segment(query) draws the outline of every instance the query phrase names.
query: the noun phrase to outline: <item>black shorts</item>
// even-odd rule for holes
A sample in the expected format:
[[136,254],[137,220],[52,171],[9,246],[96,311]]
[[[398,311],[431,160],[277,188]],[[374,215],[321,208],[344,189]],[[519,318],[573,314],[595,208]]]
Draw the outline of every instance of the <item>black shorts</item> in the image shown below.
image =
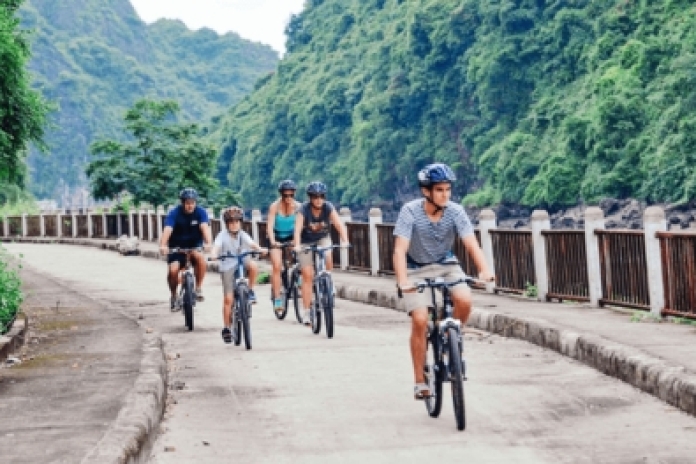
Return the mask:
[[281,237],[274,233],[274,238],[276,242],[280,243],[280,244],[293,242],[294,238],[293,236],[285,236]]
[[[186,264],[186,253],[182,253],[176,252],[178,253],[171,253],[167,255],[167,263],[168,265],[175,262],[178,262],[181,269],[185,268]],[[197,248],[201,246],[198,245],[194,247],[181,247],[184,248]],[[192,262],[196,260],[193,258]]]

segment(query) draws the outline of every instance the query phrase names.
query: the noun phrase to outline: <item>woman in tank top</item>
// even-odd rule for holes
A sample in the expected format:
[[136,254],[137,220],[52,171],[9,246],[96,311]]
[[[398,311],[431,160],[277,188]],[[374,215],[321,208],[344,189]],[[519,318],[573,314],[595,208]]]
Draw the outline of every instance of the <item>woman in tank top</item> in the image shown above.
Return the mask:
[[289,242],[293,241],[296,216],[300,203],[295,200],[296,184],[291,180],[283,180],[278,186],[280,198],[270,205],[268,215],[267,227],[270,246],[270,257],[272,265],[271,287],[274,310],[279,312],[283,310],[283,302],[281,296],[281,290],[282,250],[274,246],[284,242]]

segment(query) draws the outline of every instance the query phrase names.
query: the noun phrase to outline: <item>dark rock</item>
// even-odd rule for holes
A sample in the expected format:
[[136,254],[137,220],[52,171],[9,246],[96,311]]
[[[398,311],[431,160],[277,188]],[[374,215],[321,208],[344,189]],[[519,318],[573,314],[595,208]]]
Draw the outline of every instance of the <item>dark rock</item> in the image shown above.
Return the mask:
[[500,205],[494,209],[496,216],[499,221],[507,219],[511,217],[512,217],[512,215],[509,208],[503,205]]
[[609,219],[611,220],[607,220],[605,224],[606,229],[616,229],[621,228],[621,223],[613,219]]
[[579,219],[576,224],[578,228],[584,228],[585,224],[585,222],[584,218],[580,219]]
[[628,228],[634,230],[639,230],[643,228],[643,226],[642,221],[638,220],[633,220],[628,226]]
[[603,211],[605,215],[610,215],[618,212],[622,205],[620,201],[615,199],[607,198],[600,201],[599,206]]
[[576,222],[573,218],[567,217],[563,217],[560,221],[560,227],[566,229],[571,229],[575,228]]
[[513,226],[515,229],[525,227],[527,224],[528,223],[523,220],[517,220],[514,224],[514,226]]

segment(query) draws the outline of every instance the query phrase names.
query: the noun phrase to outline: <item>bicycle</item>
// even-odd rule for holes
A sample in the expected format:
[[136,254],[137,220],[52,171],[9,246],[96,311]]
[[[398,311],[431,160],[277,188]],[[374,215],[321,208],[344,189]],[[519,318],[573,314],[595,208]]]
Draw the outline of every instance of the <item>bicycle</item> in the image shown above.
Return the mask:
[[240,346],[243,334],[246,350],[252,349],[252,337],[250,325],[251,309],[251,303],[249,300],[250,289],[245,272],[244,259],[247,256],[257,256],[265,253],[265,251],[250,250],[236,255],[230,253],[213,258],[209,258],[209,261],[231,259],[237,259],[237,267],[235,271],[234,302],[234,306],[232,314],[232,319],[234,322],[232,329],[232,334],[235,345]]
[[335,248],[341,248],[345,246],[341,245],[332,245],[325,247],[318,247],[316,243],[303,248],[302,251],[306,253],[311,251],[313,255],[313,262],[315,274],[312,284],[314,297],[310,310],[310,318],[312,330],[314,334],[318,334],[321,329],[321,320],[322,308],[324,314],[326,330],[326,334],[328,338],[333,338],[334,332],[334,322],[333,311],[334,305],[333,282],[330,272],[326,270],[325,259],[326,252]]
[[195,248],[173,248],[169,250],[170,254],[178,253],[182,253],[186,255],[186,263],[184,269],[180,269],[179,274],[179,279],[181,283],[181,287],[179,295],[175,303],[175,307],[183,310],[185,322],[185,326],[191,332],[194,327],[194,316],[193,309],[196,303],[195,282],[195,276],[191,266],[190,253],[196,251],[200,251],[203,249],[199,247]]
[[292,250],[289,254],[287,249],[293,247],[292,242],[284,242],[274,247],[281,249],[283,269],[281,271],[281,280],[283,296],[283,312],[277,312],[274,309],[274,313],[279,320],[285,319],[287,313],[290,300],[292,299],[296,317],[298,322],[302,324],[301,306],[299,302],[299,291],[300,273],[299,266],[296,260],[295,254]]
[[[441,278],[429,279],[414,283],[414,288],[419,292],[423,292],[427,288],[431,288],[432,300],[432,306],[428,307],[429,316],[427,342],[426,362],[424,367],[425,379],[431,392],[430,396],[425,398],[426,409],[431,417],[438,418],[441,411],[443,382],[451,382],[454,412],[458,431],[464,430],[466,426],[464,388],[464,382],[466,378],[466,363],[462,356],[463,350],[463,339],[461,333],[461,322],[453,317],[453,306],[450,294],[450,288],[461,283],[465,283],[471,286],[475,282],[474,278],[469,277],[450,282],[446,282]],[[436,289],[440,289],[442,294],[442,305],[438,307],[436,299]],[[398,288],[398,294],[402,298],[402,289]]]

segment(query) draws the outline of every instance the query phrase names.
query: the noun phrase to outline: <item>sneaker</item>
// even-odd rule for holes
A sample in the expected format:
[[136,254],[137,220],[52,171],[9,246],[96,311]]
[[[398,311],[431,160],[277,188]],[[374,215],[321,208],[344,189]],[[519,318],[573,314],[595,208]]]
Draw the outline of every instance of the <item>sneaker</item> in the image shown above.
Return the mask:
[[170,297],[170,309],[172,312],[176,311],[177,302],[175,296],[171,296],[173,297]]
[[232,342],[232,334],[230,329],[226,327],[224,329],[223,327],[221,334],[224,342],[228,344]]
[[204,301],[204,297],[202,293],[202,289],[200,288],[195,290],[195,296],[196,301],[201,302],[203,302]]
[[311,325],[310,314],[310,310],[305,310],[302,318],[304,325],[308,325],[307,326]]
[[283,301],[281,298],[276,298],[273,303],[274,305],[274,310],[277,312],[282,312],[284,308]]
[[249,302],[252,304],[256,304],[256,296],[254,291],[252,290],[250,290],[249,293]]

